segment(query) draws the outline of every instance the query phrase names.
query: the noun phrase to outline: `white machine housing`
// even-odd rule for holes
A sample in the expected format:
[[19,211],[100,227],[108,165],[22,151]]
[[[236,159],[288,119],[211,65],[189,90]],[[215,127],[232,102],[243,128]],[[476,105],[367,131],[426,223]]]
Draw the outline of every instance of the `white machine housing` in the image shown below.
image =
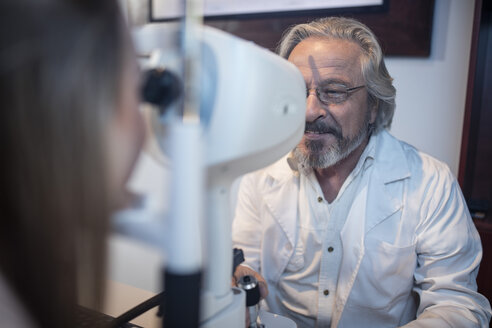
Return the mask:
[[[244,293],[231,288],[232,250],[231,228],[232,222],[229,193],[233,180],[244,174],[261,168],[276,161],[295,147],[303,135],[305,120],[305,83],[301,74],[295,66],[270,51],[211,27],[203,26],[196,34],[202,43],[200,130],[202,134],[201,145],[194,140],[204,160],[195,162],[203,172],[205,188],[203,192],[206,196],[204,205],[206,214],[203,222],[187,222],[188,226],[197,226],[203,229],[203,259],[189,258],[190,262],[202,260],[204,272],[201,307],[201,327],[244,328]],[[138,54],[146,54],[147,59],[142,63],[143,67],[175,67],[177,58],[169,55],[168,42],[161,37],[169,34],[169,27],[164,24],[150,24],[138,28],[134,35]],[[185,137],[171,138],[169,125],[177,124],[176,117],[172,115],[163,118],[155,114],[153,121],[155,136],[163,151],[164,156],[169,156],[168,147],[176,149],[176,145],[169,147],[168,140],[178,140]],[[168,259],[180,257],[181,247],[174,245],[165,250]],[[155,240],[155,224],[149,224],[149,239],[143,240],[159,246],[163,243]],[[131,222],[126,220],[120,230],[131,235]],[[170,157],[174,169],[185,169],[190,163],[177,163]],[[169,217],[168,220],[182,223],[191,218]],[[188,243],[195,243],[192,236],[178,236]],[[188,199],[185,206],[195,206],[193,199]],[[162,231],[163,239],[174,231]],[[137,229],[140,240],[143,236],[141,227]],[[192,187],[193,183],[186,182],[182,185]],[[179,174],[181,179],[186,179],[186,174]],[[139,218],[139,226],[144,222]]]

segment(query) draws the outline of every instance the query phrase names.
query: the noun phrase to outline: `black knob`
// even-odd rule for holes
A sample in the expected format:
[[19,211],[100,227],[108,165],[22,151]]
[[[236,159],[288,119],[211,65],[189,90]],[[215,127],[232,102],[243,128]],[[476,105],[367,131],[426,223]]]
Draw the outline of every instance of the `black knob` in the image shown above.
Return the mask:
[[182,83],[176,74],[167,69],[159,68],[155,68],[145,72],[143,78],[143,82],[142,95],[143,101],[150,103],[157,106],[161,114],[164,113],[168,106],[179,98],[182,93]]
[[238,282],[238,286],[244,290],[246,291],[246,306],[252,306],[258,304],[260,300],[260,295],[259,286],[257,281],[255,277],[250,275],[245,275],[240,278]]

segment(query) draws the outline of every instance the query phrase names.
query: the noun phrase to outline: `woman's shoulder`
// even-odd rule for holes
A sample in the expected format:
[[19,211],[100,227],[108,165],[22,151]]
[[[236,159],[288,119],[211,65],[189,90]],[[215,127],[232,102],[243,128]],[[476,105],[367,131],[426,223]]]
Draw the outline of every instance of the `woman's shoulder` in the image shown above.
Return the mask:
[[1,272],[0,273],[0,327],[7,327],[32,328],[36,327],[25,308],[24,307]]

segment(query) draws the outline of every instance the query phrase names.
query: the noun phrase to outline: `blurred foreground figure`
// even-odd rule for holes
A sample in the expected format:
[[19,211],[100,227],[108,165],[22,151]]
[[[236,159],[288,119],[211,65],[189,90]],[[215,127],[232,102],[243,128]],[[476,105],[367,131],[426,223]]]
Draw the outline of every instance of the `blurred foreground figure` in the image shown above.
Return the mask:
[[138,155],[143,138],[143,126],[138,110],[138,68],[130,41],[116,1],[81,1],[5,0],[0,3],[0,155],[0,323],[1,327],[74,327],[76,306],[80,304],[97,309],[101,306],[104,287],[105,238],[107,234],[110,213],[124,203],[125,195],[124,186]]
[[482,254],[481,243],[457,182],[446,165],[393,137],[389,132],[395,106],[395,89],[385,66],[381,49],[373,33],[364,25],[354,20],[342,18],[328,18],[293,27],[283,36],[278,53],[298,67],[305,79],[307,92],[306,125],[304,136],[293,152],[273,165],[244,177],[241,184],[233,229],[234,246],[244,249],[246,262],[236,270],[236,278],[245,274],[263,275],[270,291],[264,302],[269,311],[287,316],[296,321],[299,327],[488,327],[491,313],[490,305],[486,298],[477,293],[476,279]]

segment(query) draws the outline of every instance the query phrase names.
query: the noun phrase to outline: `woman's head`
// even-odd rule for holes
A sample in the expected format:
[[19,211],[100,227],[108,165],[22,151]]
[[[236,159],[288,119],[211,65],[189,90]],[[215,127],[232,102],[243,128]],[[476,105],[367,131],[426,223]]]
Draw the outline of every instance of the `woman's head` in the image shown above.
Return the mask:
[[[115,1],[106,0],[92,1],[7,0],[2,2],[0,13],[1,48],[0,53],[0,99],[2,106],[0,117],[0,141],[2,157],[0,176],[0,273],[5,275],[37,321],[43,325],[62,326],[73,319],[70,314],[77,298],[85,304],[99,305],[103,276],[104,246],[109,214],[136,158],[142,137],[140,120],[137,110],[136,66],[129,38]],[[51,322],[56,317],[61,318],[58,324]]]

